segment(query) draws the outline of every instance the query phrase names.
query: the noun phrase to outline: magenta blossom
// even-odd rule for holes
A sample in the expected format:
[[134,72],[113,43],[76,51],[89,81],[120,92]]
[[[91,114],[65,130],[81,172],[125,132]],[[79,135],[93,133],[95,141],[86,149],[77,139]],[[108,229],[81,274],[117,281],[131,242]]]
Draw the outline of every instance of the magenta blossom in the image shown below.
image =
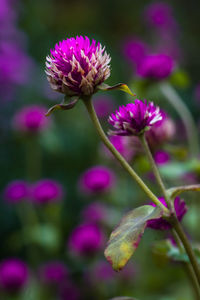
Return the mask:
[[62,300],[81,300],[82,298],[80,290],[80,288],[72,282],[68,281],[67,280],[60,288],[59,295],[59,299]]
[[62,283],[68,276],[68,271],[64,263],[63,263],[59,261],[51,261],[41,266],[39,271],[40,277],[42,281],[43,282],[48,285],[58,285]]
[[24,287],[28,279],[28,268],[26,264],[22,261],[18,259],[12,258],[11,259],[7,259],[3,261],[0,265],[0,284],[1,288],[2,288],[8,292],[14,292],[18,291]]
[[94,254],[101,249],[103,243],[104,237],[102,232],[99,227],[95,224],[82,224],[74,229],[71,234],[70,236],[68,245],[71,252],[82,256],[89,256],[93,254]]
[[46,57],[46,70],[47,78],[51,85],[52,89],[70,96],[87,96],[94,93],[99,85],[105,81],[110,75],[110,56],[105,52],[105,48],[98,42],[97,44],[95,40],[90,41],[88,37],[78,36],[75,38],[69,38],[60,42],[55,45],[55,49],[51,50],[51,55]]
[[108,116],[113,110],[114,108],[114,104],[112,98],[108,96],[98,96],[94,98],[94,106],[96,113],[99,118],[103,118]]
[[91,168],[90,168],[83,173],[80,178],[79,185],[80,185],[80,189],[86,194],[93,194],[106,192],[110,190],[113,186],[115,182],[115,177],[112,171],[109,169],[103,166],[96,166]]
[[138,39],[132,39],[134,38],[127,40],[125,43],[123,51],[124,52],[124,56],[129,60],[134,63],[138,64],[143,58],[143,57],[147,55],[148,51],[148,46],[142,41]]
[[105,205],[104,205],[100,202],[94,202],[86,206],[82,212],[83,219],[85,223],[98,223],[106,219],[107,215],[107,211]]
[[130,103],[125,106],[120,106],[118,111],[114,114],[109,117],[109,123],[117,130],[109,132],[112,135],[119,135],[124,136],[139,135],[145,131],[149,130],[151,126],[152,126],[162,119],[162,115],[161,115],[159,107],[154,106],[153,102],[149,102],[148,105],[145,99],[144,103],[143,101],[135,99],[134,103]]
[[21,110],[17,112],[14,118],[13,126],[17,131],[27,133],[37,133],[47,127],[49,123],[49,119],[45,117],[46,110],[45,107],[37,105],[30,105],[32,106],[27,106],[22,108]]
[[143,58],[138,66],[137,70],[137,74],[141,77],[154,80],[161,80],[167,78],[172,72],[174,67],[174,63],[171,57],[167,55],[163,54],[160,54],[156,55],[148,55]]
[[173,15],[172,9],[170,5],[168,3],[164,2],[156,2],[147,6],[146,10],[145,11],[145,15],[146,19],[150,25],[155,27],[159,29],[161,28],[166,29],[170,29],[174,28],[175,24],[175,21]]
[[161,165],[160,166],[165,164],[169,162],[170,160],[170,156],[168,152],[162,150],[161,152],[161,150],[154,153],[154,158],[157,165]]
[[147,132],[146,133],[146,137],[151,148],[152,149],[156,149],[166,142],[172,139],[174,135],[176,130],[174,121],[162,110],[161,112],[160,110],[162,117],[162,119],[151,127],[151,129]]
[[18,203],[22,201],[27,199],[30,195],[29,191],[29,187],[27,183],[25,181],[21,180],[17,180],[10,182],[6,187],[4,191],[4,199],[10,203]]
[[[157,218],[159,219],[153,219],[148,221],[147,224],[148,227],[153,229],[160,230],[169,230],[171,227],[170,223],[162,218]],[[187,211],[187,207],[184,201],[178,197],[177,196],[174,200],[174,206],[176,214],[177,217],[179,221],[181,221]],[[167,207],[167,205],[164,199],[165,198],[160,197],[159,199],[162,204]],[[153,203],[150,203],[150,205],[155,206],[157,206]]]
[[61,200],[63,196],[63,191],[62,187],[57,181],[48,179],[44,179],[39,181],[32,187],[32,193],[31,197],[33,202],[38,204],[42,204],[53,203]]

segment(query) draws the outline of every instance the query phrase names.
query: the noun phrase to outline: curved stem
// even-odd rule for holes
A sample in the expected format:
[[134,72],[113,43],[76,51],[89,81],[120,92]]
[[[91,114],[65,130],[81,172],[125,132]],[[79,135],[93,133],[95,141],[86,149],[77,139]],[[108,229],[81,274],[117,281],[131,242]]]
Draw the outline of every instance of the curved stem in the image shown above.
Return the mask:
[[194,121],[191,113],[185,104],[177,93],[173,87],[166,82],[164,82],[160,84],[160,89],[162,93],[175,109],[179,115],[185,127],[189,146],[190,154],[195,157],[198,155],[199,151],[199,146],[198,135]]
[[[199,300],[200,298],[200,287],[199,285],[195,274],[194,271],[189,262],[183,262],[182,264],[185,269],[186,273],[190,281],[192,286],[193,286],[194,295],[196,300]],[[184,249],[180,240],[179,237],[174,229],[172,229],[172,233],[178,248],[179,248],[180,253],[184,253]]]
[[196,259],[195,255],[189,242],[178,220],[174,217],[172,222],[173,226],[181,241],[189,258],[195,274],[198,282],[200,286],[200,272],[197,260]]
[[169,211],[158,199],[151,191],[143,181],[132,168],[116,149],[109,140],[104,132],[98,119],[92,103],[91,98],[88,98],[83,100],[84,103],[90,116],[93,123],[101,139],[105,145],[112,153],[115,157],[120,163],[125,170],[129,173],[133,180],[137,182],[137,183],[150,199],[158,206],[168,215]]
[[[170,224],[171,222],[172,227],[176,232],[184,247],[187,254],[189,258],[198,282],[200,285],[200,272],[197,260],[190,244],[183,230],[181,225],[175,215],[175,213],[174,212],[170,218],[169,219]],[[166,192],[166,190],[158,169],[153,158],[144,134],[139,137],[141,141],[148,158],[157,181],[168,205],[172,210],[169,197]]]

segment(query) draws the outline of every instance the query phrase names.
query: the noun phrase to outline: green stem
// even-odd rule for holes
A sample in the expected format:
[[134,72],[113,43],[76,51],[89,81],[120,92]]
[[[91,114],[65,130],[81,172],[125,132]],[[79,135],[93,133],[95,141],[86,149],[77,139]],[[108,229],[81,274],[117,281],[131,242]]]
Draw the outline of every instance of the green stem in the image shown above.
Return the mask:
[[[195,255],[189,242],[181,226],[181,225],[175,215],[175,212],[173,212],[169,219],[170,223],[171,223],[173,228],[176,232],[184,247],[187,254],[189,258],[198,282],[200,285],[200,273],[198,263],[196,259]],[[166,192],[166,190],[163,182],[158,169],[153,158],[144,134],[139,137],[141,141],[148,158],[157,181],[168,205],[169,205],[170,209],[172,209],[169,197]]]
[[[200,299],[200,287],[199,285],[195,274],[194,271],[189,262],[183,262],[182,264],[190,281],[193,288],[195,299],[198,300]],[[180,253],[184,253],[184,249],[180,240],[175,230],[173,229],[172,228],[172,233],[178,248],[179,248]]]
[[116,149],[109,140],[104,132],[98,119],[92,103],[91,98],[88,98],[83,100],[84,103],[90,116],[93,123],[101,139],[105,145],[111,152],[120,163],[125,170],[129,173],[133,180],[137,182],[137,183],[150,199],[158,206],[168,215],[169,211],[158,199],[151,191],[143,181],[132,168]]
[[160,175],[160,173],[156,164],[155,163],[154,159],[150,150],[149,146],[145,137],[145,134],[141,134],[139,137],[146,154],[148,158],[154,174],[156,178],[158,184],[160,188],[161,192],[163,195],[168,205],[169,205],[169,198],[166,192],[166,190],[162,179]]
[[27,176],[28,180],[33,181],[37,180],[40,178],[41,170],[41,151],[38,139],[38,136],[28,136],[26,142],[26,162]]
[[200,273],[199,266],[194,253],[190,244],[179,222],[176,218],[177,217],[174,217],[172,223],[173,226],[181,241],[189,258],[195,274],[198,282],[200,286]]
[[185,127],[189,146],[190,154],[194,157],[196,157],[200,151],[199,150],[198,132],[197,131],[196,126],[191,113],[187,107],[173,87],[166,82],[164,82],[160,84],[160,89],[162,93],[175,109],[179,115]]

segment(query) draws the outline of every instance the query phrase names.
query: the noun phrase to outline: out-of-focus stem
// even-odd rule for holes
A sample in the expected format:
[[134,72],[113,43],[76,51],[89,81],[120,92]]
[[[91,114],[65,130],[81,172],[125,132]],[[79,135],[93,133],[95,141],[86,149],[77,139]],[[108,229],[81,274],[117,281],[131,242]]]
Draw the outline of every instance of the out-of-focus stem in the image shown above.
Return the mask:
[[[182,264],[185,269],[186,274],[188,277],[190,281],[193,288],[195,299],[198,300],[200,299],[200,287],[199,285],[195,274],[194,271],[189,262],[183,262]],[[172,233],[177,246],[179,249],[180,253],[184,253],[184,249],[180,240],[175,230],[173,229],[172,228]]]
[[172,207],[170,199],[166,192],[166,190],[158,169],[152,155],[147,142],[144,134],[140,136],[140,139],[150,163],[154,174],[162,192],[169,207],[172,212],[172,214],[169,219],[173,229],[172,230],[173,233],[176,232],[183,245],[186,252],[190,260],[193,270],[196,276],[196,280],[198,281],[198,284],[200,284],[200,273],[198,263],[196,259],[195,255],[189,242],[183,230],[181,225],[176,217],[176,212],[175,212],[173,207]]
[[172,86],[166,82],[164,82],[160,84],[160,89],[162,93],[175,109],[179,115],[185,127],[189,146],[190,155],[194,157],[196,157],[197,156],[199,152],[199,148],[198,133],[191,113],[181,98]]
[[138,182],[137,183],[140,187],[152,201],[164,211],[168,216],[169,212],[169,209],[164,206],[152,192],[143,181],[132,168],[128,163],[121,155],[112,144],[107,137],[102,128],[95,111],[92,103],[91,98],[86,98],[88,99],[83,100],[88,112],[95,127],[101,139],[105,145],[111,152],[120,163],[125,170],[127,171],[134,181]]

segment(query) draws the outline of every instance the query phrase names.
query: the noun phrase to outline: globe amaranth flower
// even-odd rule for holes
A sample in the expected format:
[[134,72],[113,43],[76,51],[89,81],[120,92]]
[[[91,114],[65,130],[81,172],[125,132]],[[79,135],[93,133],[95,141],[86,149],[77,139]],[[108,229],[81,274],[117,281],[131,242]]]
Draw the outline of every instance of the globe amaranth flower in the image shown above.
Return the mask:
[[82,224],[74,229],[71,234],[70,236],[68,245],[71,252],[82,256],[88,256],[92,254],[95,254],[97,251],[101,249],[104,240],[104,236],[100,228],[97,224]]
[[176,128],[174,121],[162,110],[160,112],[162,116],[162,119],[158,122],[147,132],[146,133],[146,137],[149,145],[152,151],[155,149],[156,149],[165,143],[172,139],[175,134]]
[[28,183],[22,180],[16,180],[11,182],[10,182],[6,187],[4,191],[4,197],[7,202],[14,204],[14,203],[18,203],[22,201],[27,199],[30,195],[29,187]]
[[159,29],[162,28],[168,29],[172,29],[175,28],[176,23],[174,18],[171,6],[167,3],[163,2],[156,2],[147,6],[145,10],[145,17],[147,21],[150,25]]
[[100,203],[102,202],[93,202],[84,208],[82,212],[82,215],[84,222],[89,223],[99,223],[106,219],[107,217],[107,210],[104,204]]
[[146,56],[149,50],[148,51],[148,46],[141,40],[140,40],[137,38],[133,38],[126,40],[123,47],[123,51],[124,55],[127,59],[135,64],[137,64],[142,60],[144,56]]
[[[153,219],[148,221],[147,223],[147,227],[154,229],[161,230],[167,230],[171,228],[171,227],[170,223],[162,218],[157,218],[159,219]],[[187,207],[184,201],[178,197],[177,196],[174,200],[174,207],[178,220],[181,221],[186,213],[187,211]],[[167,205],[164,198],[160,197],[159,199],[163,205],[167,207]],[[150,203],[150,205],[155,206],[157,206],[153,203]]]
[[110,135],[119,135],[124,136],[139,135],[145,131],[149,130],[151,126],[152,126],[162,119],[162,115],[159,108],[154,105],[152,101],[147,104],[146,99],[144,102],[140,100],[136,99],[134,103],[130,103],[125,106],[120,106],[118,111],[110,116],[108,121],[115,129],[115,131],[110,131]]
[[64,263],[63,263],[59,261],[50,261],[40,267],[39,272],[40,277],[43,283],[49,285],[57,285],[62,283],[68,276],[68,271]]
[[57,181],[48,179],[44,179],[39,181],[34,185],[33,184],[31,196],[33,202],[38,204],[42,204],[53,203],[61,200],[63,196],[63,191],[62,187]]
[[26,264],[22,261],[18,259],[14,258],[10,258],[3,261],[0,265],[0,284],[1,288],[2,288],[8,292],[14,292],[18,291],[24,287],[28,279],[28,268]]
[[154,80],[161,80],[167,78],[172,72],[174,67],[174,63],[172,58],[168,55],[162,54],[158,54],[156,55],[148,55],[144,57],[138,65],[137,69],[137,73],[140,77],[149,79]]
[[170,156],[168,152],[161,150],[160,151],[156,151],[154,154],[154,159],[157,165],[161,165],[159,166],[167,164],[170,160]]
[[46,111],[45,107],[37,105],[33,105],[24,107],[19,111],[18,111],[14,117],[13,124],[14,129],[20,132],[29,133],[37,133],[41,131],[46,128],[49,124],[49,120],[45,116]]
[[105,48],[98,42],[97,44],[95,40],[90,41],[88,37],[78,36],[75,38],[69,38],[60,42],[55,45],[55,49],[50,50],[51,55],[46,57],[46,70],[47,78],[51,85],[52,89],[70,96],[87,96],[93,94],[98,86],[106,80],[110,75],[110,66],[109,64],[111,59],[109,55],[105,52]]
[[80,178],[79,182],[79,186],[82,192],[86,194],[94,194],[106,192],[110,190],[114,185],[115,181],[115,177],[113,173],[109,168],[102,166],[96,166],[91,168],[90,168],[83,173]]

